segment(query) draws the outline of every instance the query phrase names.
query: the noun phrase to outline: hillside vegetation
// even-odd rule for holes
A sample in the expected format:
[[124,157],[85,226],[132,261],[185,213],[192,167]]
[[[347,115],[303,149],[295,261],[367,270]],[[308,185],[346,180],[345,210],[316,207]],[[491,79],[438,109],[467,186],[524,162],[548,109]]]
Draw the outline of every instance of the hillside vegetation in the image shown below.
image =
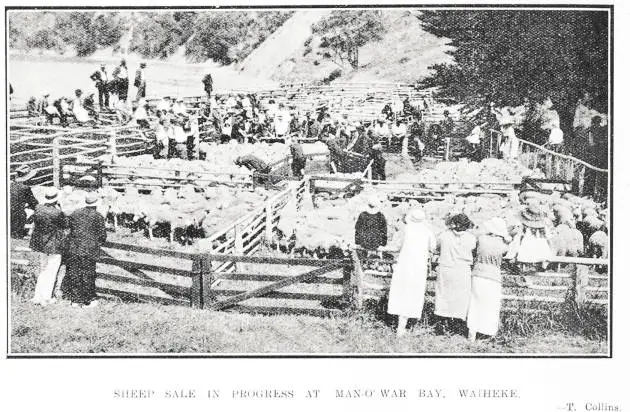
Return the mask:
[[99,49],[108,47],[123,54],[134,52],[145,58],[165,59],[176,53],[180,47],[184,45],[186,58],[193,63],[210,59],[226,65],[243,59],[291,16],[293,11],[220,11],[92,12],[10,12],[9,17],[9,40],[11,49],[24,50],[41,49],[52,50],[58,53],[82,56],[90,56]]

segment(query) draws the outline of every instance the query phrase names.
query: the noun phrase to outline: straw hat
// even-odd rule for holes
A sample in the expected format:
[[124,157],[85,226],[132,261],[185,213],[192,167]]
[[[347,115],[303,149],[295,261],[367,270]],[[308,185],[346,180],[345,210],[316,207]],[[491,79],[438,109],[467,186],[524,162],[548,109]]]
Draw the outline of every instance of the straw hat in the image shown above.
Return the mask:
[[416,208],[418,209],[413,209],[408,212],[406,216],[406,219],[407,223],[420,223],[426,220],[426,215],[423,209]]
[[488,234],[495,235],[503,238],[504,240],[509,241],[511,237],[508,232],[506,223],[503,219],[498,217],[495,217],[491,219],[484,222],[482,226],[483,233]]
[[87,192],[85,196],[85,206],[89,206],[87,207],[93,206],[97,206],[97,203],[99,199],[98,195],[94,192]]
[[533,204],[534,205],[528,205],[521,213],[521,220],[524,225],[533,228],[543,228],[547,226],[545,220],[545,216],[541,208],[537,205]]
[[32,170],[28,165],[23,165],[19,167],[16,170],[17,175],[15,179],[17,181],[25,181],[30,179],[35,176],[37,172]]
[[47,188],[44,194],[44,199],[42,203],[47,204],[53,204],[57,202],[59,193],[57,189],[54,187],[50,187],[48,188]]
[[373,195],[368,198],[365,211],[373,214],[377,213],[381,210],[382,204],[381,200],[377,195]]

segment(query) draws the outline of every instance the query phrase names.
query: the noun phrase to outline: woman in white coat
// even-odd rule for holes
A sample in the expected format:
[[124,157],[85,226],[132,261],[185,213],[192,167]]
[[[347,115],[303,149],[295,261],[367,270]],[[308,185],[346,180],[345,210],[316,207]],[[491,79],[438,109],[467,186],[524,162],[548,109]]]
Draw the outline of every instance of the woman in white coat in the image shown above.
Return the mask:
[[398,322],[397,335],[403,335],[406,331],[408,318],[421,318],[424,305],[427,273],[431,251],[435,248],[436,242],[435,236],[425,222],[425,212],[419,208],[410,211],[406,217],[405,235],[397,263],[394,269],[391,282],[388,305],[388,313],[398,316]]

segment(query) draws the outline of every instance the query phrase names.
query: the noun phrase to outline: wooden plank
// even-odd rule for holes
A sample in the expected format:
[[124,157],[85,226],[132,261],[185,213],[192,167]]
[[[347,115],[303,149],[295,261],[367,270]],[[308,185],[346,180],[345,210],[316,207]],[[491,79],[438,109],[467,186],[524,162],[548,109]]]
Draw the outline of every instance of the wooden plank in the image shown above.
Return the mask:
[[502,298],[504,300],[523,301],[532,302],[530,301],[545,302],[562,303],[566,300],[562,298],[553,297],[535,296],[525,296],[507,295],[503,295]]
[[[274,291],[264,294],[265,298],[298,300],[319,300],[319,301],[332,298],[339,298],[343,297],[343,294],[329,294],[313,293],[291,292]],[[224,289],[217,288],[213,289],[215,295],[224,296],[229,296],[231,297],[243,294],[249,291],[244,290]]]
[[120,298],[125,301],[140,302],[151,302],[160,304],[171,305],[177,305],[184,306],[190,303],[186,300],[181,300],[136,293],[114,289],[101,287],[96,286],[96,290],[97,294],[102,295],[107,295],[116,296]]
[[[284,279],[288,277],[292,277],[295,275],[275,275],[259,274],[237,273],[231,273],[224,278],[226,279],[238,281],[250,281],[273,282],[279,281]],[[343,285],[343,278],[334,278],[321,276],[307,281],[300,282],[298,283],[313,284],[322,284],[339,285]]]
[[195,258],[196,254],[192,253],[174,251],[165,249],[153,248],[146,247],[123,243],[111,242],[107,241],[102,247],[104,248],[117,249],[132,252],[156,255],[163,257],[166,256],[176,258],[191,260]]
[[289,285],[315,278],[343,266],[344,262],[337,261],[303,274],[294,276],[290,278],[284,279],[266,286],[222,300],[215,303],[211,306],[212,309],[219,310],[232,306],[247,299],[264,295],[268,293]]
[[108,265],[117,266],[129,271],[144,270],[154,272],[165,273],[185,277],[193,277],[194,273],[193,272],[179,269],[137,262],[121,260],[109,257],[100,257],[97,263]]
[[165,291],[166,293],[173,292],[181,296],[190,296],[190,288],[161,282],[150,279],[144,279],[133,277],[122,276],[101,272],[96,272],[97,279],[98,279],[120,283],[129,284],[159,289]]

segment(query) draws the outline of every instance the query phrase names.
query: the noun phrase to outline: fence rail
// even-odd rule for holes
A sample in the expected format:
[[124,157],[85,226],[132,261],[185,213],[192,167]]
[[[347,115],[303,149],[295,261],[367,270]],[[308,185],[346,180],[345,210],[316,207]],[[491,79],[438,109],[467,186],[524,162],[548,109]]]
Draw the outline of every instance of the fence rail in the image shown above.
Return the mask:
[[[522,306],[527,303],[553,303],[557,304],[572,301],[581,306],[588,305],[606,305],[608,301],[608,275],[599,274],[594,271],[595,267],[609,266],[608,259],[601,259],[566,257],[554,257],[548,262],[566,265],[571,269],[567,272],[550,271],[546,272],[514,272],[505,267],[502,271],[502,285],[504,305],[508,308],[515,305]],[[352,285],[355,292],[355,304],[361,308],[366,300],[379,300],[387,294],[396,259],[382,259],[383,252],[379,252],[376,258],[360,258],[356,250],[351,250],[351,256],[353,263],[355,276],[352,280]],[[430,270],[427,279],[427,294],[430,298],[435,295],[435,289],[436,273]]]

